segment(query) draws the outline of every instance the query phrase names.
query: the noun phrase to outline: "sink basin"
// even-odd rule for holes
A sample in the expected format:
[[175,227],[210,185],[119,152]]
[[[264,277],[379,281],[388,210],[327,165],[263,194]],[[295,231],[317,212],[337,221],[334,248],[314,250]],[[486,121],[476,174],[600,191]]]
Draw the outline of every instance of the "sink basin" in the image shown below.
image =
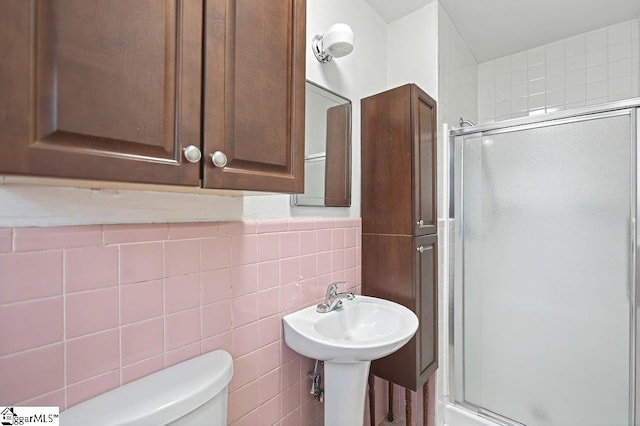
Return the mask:
[[324,361],[324,419],[326,425],[359,426],[363,424],[366,385],[371,361],[388,355],[399,349],[411,339],[418,327],[418,319],[413,312],[399,304],[379,298],[357,295],[354,300],[343,299],[343,308],[327,313],[318,313],[315,306],[308,307],[283,317],[285,342],[293,350],[307,357]]
[[365,296],[356,296],[354,300],[343,300],[343,308],[327,313],[318,313],[315,306],[308,307],[283,317],[285,342],[293,350],[307,357],[324,361],[371,361],[391,354],[408,342],[418,329],[418,319],[413,312],[401,305],[387,300]]

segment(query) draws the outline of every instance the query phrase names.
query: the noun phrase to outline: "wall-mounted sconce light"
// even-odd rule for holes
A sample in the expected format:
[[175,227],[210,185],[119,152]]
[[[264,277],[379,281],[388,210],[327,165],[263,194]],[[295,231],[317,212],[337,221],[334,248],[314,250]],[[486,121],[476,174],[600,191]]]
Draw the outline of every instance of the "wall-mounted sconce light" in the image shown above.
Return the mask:
[[312,41],[312,49],[315,56],[320,62],[325,63],[331,61],[333,57],[337,58],[345,56],[352,52],[354,47],[354,33],[349,25],[342,23],[333,24],[323,35],[316,35]]

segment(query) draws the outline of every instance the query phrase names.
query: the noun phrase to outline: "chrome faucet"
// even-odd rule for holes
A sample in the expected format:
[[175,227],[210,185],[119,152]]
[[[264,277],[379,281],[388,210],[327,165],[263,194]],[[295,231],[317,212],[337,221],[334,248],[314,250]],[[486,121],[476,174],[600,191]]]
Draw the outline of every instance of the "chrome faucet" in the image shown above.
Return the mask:
[[329,285],[326,293],[325,302],[317,305],[317,312],[322,313],[327,313],[340,308],[344,305],[343,304],[342,299],[354,300],[355,296],[352,292],[348,292],[338,293],[338,288],[339,284],[348,284],[348,281],[341,281],[339,282],[335,282]]

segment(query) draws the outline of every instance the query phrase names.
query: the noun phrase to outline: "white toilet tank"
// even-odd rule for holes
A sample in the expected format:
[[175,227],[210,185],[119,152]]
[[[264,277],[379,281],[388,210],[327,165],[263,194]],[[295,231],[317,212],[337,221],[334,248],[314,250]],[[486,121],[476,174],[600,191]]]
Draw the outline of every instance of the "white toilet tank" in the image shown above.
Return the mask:
[[86,426],[117,425],[154,426],[171,424],[180,426],[227,425],[227,413],[228,385],[233,373],[232,357],[225,351],[219,350],[202,355],[129,383],[74,406],[60,414],[60,426]]

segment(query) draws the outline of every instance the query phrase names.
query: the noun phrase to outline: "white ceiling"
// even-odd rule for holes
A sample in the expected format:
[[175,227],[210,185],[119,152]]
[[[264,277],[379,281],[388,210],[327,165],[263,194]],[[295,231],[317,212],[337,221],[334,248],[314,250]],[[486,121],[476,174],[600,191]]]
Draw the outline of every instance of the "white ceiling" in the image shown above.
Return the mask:
[[[640,13],[640,0],[454,0],[439,0],[479,63],[542,45],[588,31],[639,17]],[[390,22],[429,3],[434,0],[365,0],[382,15],[386,22]]]
[[399,18],[408,14],[436,0],[364,0],[368,3],[380,14],[387,23],[393,22]]

